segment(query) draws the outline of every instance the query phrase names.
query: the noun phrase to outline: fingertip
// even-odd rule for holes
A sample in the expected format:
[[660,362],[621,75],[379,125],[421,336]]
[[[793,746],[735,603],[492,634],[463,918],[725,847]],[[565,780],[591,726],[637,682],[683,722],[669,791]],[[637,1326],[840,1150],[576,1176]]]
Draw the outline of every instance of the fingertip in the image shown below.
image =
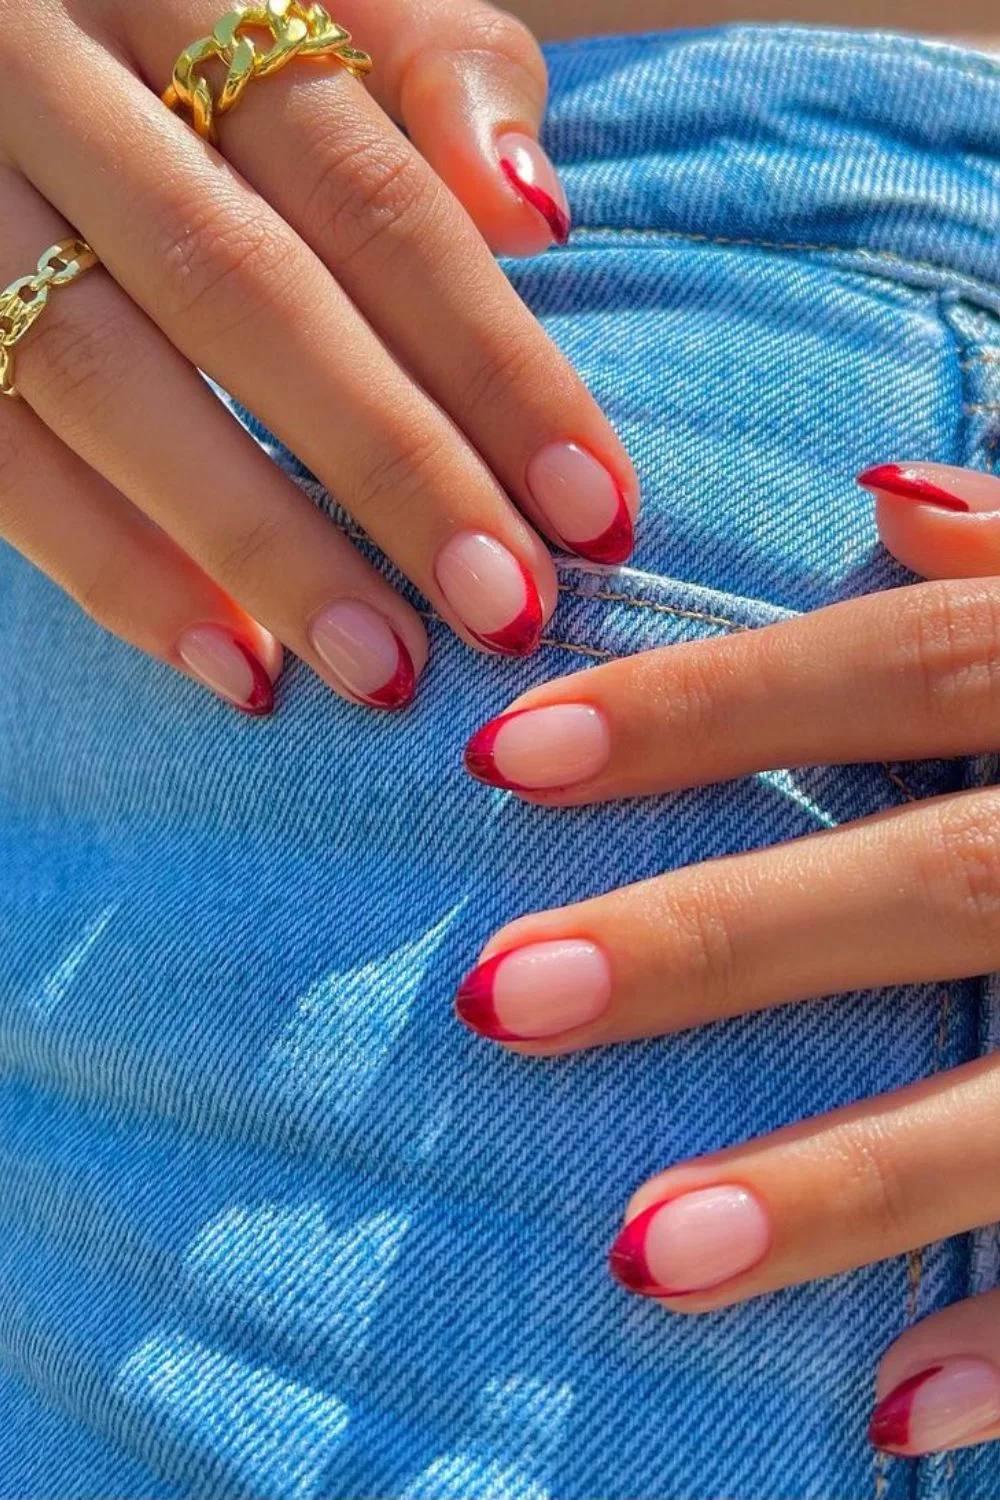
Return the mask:
[[988,577],[1000,571],[1000,480],[990,474],[934,463],[888,463],[865,469],[856,482],[875,495],[877,524],[882,543],[907,569],[925,578]]
[[466,209],[495,254],[517,258],[532,256],[567,241],[571,222],[569,203],[557,170],[537,138],[546,94],[545,68],[536,44],[529,37],[526,43],[497,50],[421,54],[407,73],[403,112],[412,141]]

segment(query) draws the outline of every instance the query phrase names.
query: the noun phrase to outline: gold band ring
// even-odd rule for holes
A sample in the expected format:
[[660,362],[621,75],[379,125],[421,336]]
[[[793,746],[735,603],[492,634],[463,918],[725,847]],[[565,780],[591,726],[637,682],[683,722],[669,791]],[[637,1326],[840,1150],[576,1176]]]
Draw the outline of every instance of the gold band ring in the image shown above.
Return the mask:
[[39,259],[35,274],[18,279],[0,292],[0,394],[16,398],[18,394],[13,381],[13,352],[16,345],[28,332],[47,304],[51,288],[69,284],[97,263],[97,256],[85,242],[78,238],[68,238],[50,247]]
[[[171,82],[161,99],[174,112],[186,112],[198,135],[213,142],[216,138],[216,117],[231,109],[252,79],[267,77],[298,57],[333,58],[360,80],[373,68],[370,55],[351,46],[350,34],[331,19],[322,5],[298,0],[264,0],[260,3],[245,4],[221,17],[209,37],[199,40],[182,52],[174,67]],[[229,71],[216,93],[199,69],[212,59],[221,62]],[[253,33],[263,31],[270,34],[271,44],[266,51],[257,49]]]

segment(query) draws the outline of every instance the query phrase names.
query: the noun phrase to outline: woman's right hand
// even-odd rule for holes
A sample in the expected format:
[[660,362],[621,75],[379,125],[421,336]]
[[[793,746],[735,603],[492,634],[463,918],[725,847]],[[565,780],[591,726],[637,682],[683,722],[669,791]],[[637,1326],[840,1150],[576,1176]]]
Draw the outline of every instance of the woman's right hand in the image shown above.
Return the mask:
[[[33,330],[14,347],[13,374],[24,401],[0,400],[0,533],[116,634],[198,679],[250,713],[269,710],[285,644],[348,700],[390,709],[408,702],[428,654],[421,618],[267,458],[200,379],[200,367],[266,423],[307,465],[467,643],[506,654],[533,650],[557,597],[546,537],[587,557],[619,562],[630,550],[637,486],[629,461],[591,396],[512,289],[490,253],[535,254],[569,231],[557,176],[534,139],[546,99],[545,64],[522,25],[478,0],[342,0],[336,17],[376,60],[368,89],[336,62],[296,59],[272,77],[252,81],[211,148],[159,99],[180,50],[211,31],[226,0],[165,0],[154,7],[113,0],[56,0],[44,7],[0,1],[0,287],[32,272],[44,249],[78,231],[104,264],[53,294]],[[278,13],[297,12],[294,0],[270,0]]]

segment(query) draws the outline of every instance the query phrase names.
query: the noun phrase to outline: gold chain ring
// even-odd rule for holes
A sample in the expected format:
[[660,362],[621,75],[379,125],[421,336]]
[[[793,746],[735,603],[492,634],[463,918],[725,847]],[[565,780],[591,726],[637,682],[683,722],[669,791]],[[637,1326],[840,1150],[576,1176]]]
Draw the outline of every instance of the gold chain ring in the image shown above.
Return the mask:
[[[320,4],[304,4],[297,0],[267,0],[263,3],[244,5],[226,14],[215,26],[211,35],[186,48],[174,66],[171,83],[161,98],[173,112],[186,112],[199,136],[216,141],[216,117],[232,109],[251,80],[269,76],[297,57],[333,58],[360,80],[373,68],[370,55],[351,46],[351,35],[336,23]],[[216,93],[200,69],[214,60],[223,64],[228,73]],[[272,43],[266,51],[258,50],[253,32],[268,31]]]
[[17,280],[0,292],[0,394],[12,397],[18,396],[13,379],[13,352],[16,345],[28,332],[47,305],[52,288],[69,284],[97,263],[97,256],[84,241],[78,238],[69,238],[52,246],[40,256],[35,274]]

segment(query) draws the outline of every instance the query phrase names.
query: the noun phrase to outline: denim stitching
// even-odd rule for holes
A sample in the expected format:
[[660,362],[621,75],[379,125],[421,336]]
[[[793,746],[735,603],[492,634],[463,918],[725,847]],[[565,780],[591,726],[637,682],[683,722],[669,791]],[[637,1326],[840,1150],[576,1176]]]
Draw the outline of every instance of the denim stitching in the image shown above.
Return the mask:
[[[859,245],[849,246],[822,243],[773,241],[748,237],[731,237],[668,228],[632,227],[620,225],[592,225],[580,222],[576,227],[582,233],[615,235],[627,240],[638,238],[671,239],[700,244],[783,252],[828,254],[864,260],[880,261],[953,279],[958,277],[964,284],[981,287],[993,293],[997,287],[995,283],[957,270],[954,266],[918,259],[896,252]],[[571,250],[583,251],[585,247],[575,243],[571,236],[568,246],[550,253],[565,255]]]

